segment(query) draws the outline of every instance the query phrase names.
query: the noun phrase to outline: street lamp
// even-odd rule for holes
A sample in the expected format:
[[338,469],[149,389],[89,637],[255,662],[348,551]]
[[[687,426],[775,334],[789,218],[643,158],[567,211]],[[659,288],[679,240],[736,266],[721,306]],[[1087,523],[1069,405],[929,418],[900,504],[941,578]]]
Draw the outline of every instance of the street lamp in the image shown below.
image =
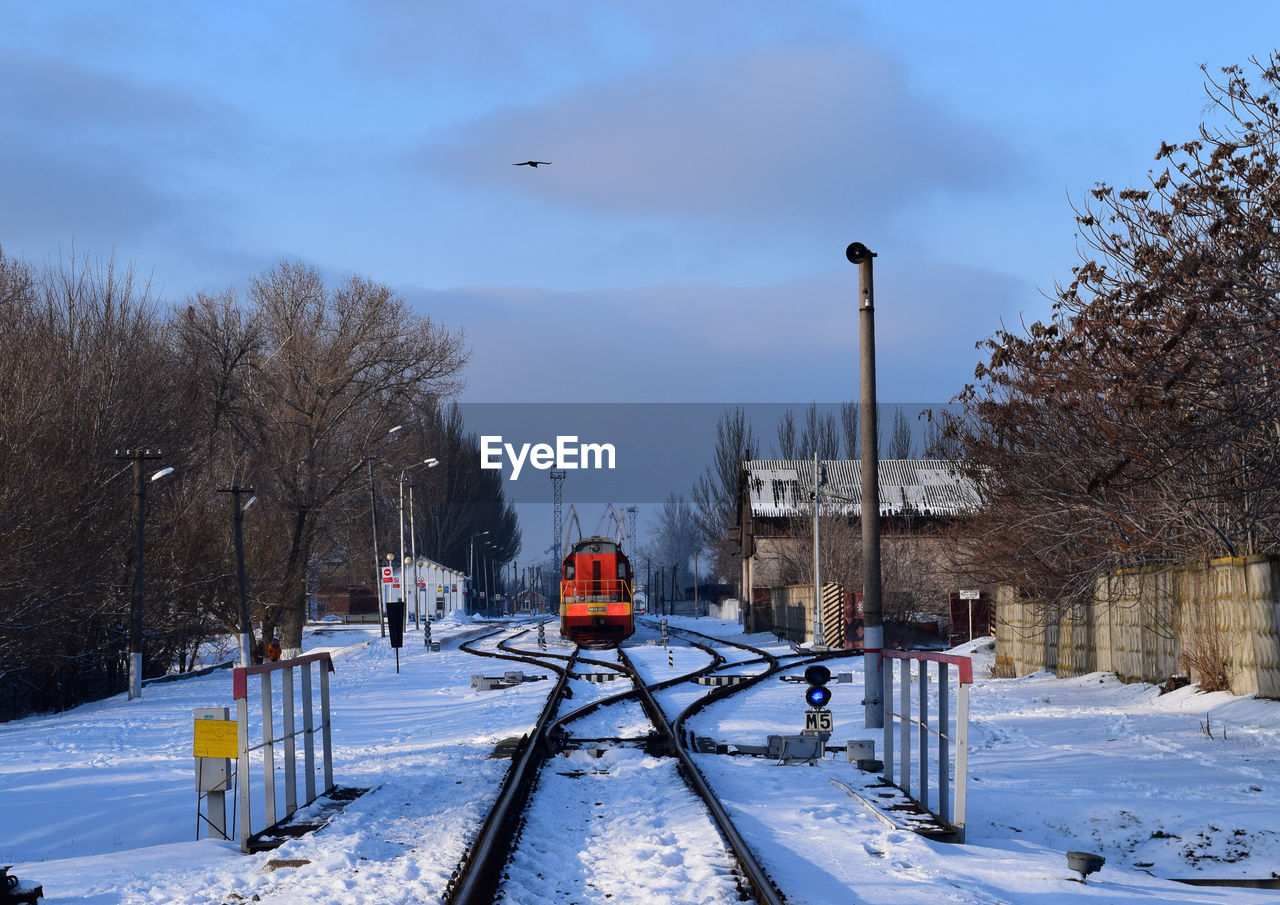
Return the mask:
[[[374,489],[373,472],[372,463],[376,456],[367,456],[365,460],[368,468],[368,475],[372,528],[373,556],[375,567],[375,579],[373,588],[378,598],[378,606],[380,629],[380,637],[386,637],[386,629],[383,612],[381,581],[381,567],[378,555],[378,537],[376,511],[376,499]],[[386,435],[381,439],[385,439],[402,429],[403,425],[396,425],[388,430]]]
[[234,484],[217,488],[218,492],[227,492],[232,494],[233,510],[233,538],[237,567],[237,576],[239,600],[239,642],[241,667],[251,666],[251,645],[252,631],[248,609],[243,544],[243,514],[256,500],[256,496],[252,496],[242,507],[240,503],[241,493],[253,494],[253,488]]
[[[404,556],[404,486],[407,472],[419,467],[424,466],[431,468],[439,464],[438,459],[431,457],[401,470],[398,478],[399,488],[399,536],[400,558],[402,565],[401,575],[402,587],[402,599],[408,571],[403,567],[412,560]],[[410,489],[410,505],[411,535],[412,533],[412,483]],[[415,572],[415,600],[417,599],[416,582],[417,576]],[[413,554],[414,543],[411,539],[411,557]],[[417,608],[415,604],[415,619],[417,612]]]
[[882,728],[884,724],[884,703],[882,693],[882,665],[883,632],[880,517],[876,412],[876,390],[874,324],[873,259],[876,255],[860,242],[853,242],[846,249],[846,258],[859,268],[860,286],[859,323],[861,446],[860,452],[861,484],[861,518],[864,640],[864,719],[866,728]]
[[[134,583],[130,611],[130,631],[128,689],[128,699],[133,700],[141,697],[144,575],[143,563],[144,549],[145,495],[147,482],[143,480],[144,461],[159,459],[163,455],[159,449],[128,449],[115,451],[116,459],[132,459],[134,476],[135,561]],[[172,473],[176,469],[167,467],[152,474],[150,481],[154,481]]]
[[469,614],[471,609],[474,586],[474,543],[475,539],[489,534],[489,531],[483,531],[472,536],[469,542],[468,577],[468,585],[466,597],[464,604],[464,611]]

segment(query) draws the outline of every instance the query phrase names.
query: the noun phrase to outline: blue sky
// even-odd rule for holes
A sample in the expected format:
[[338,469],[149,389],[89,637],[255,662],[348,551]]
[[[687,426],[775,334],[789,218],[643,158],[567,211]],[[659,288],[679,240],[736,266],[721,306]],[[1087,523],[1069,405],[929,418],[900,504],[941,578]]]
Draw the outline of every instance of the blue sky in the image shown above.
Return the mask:
[[[475,401],[831,401],[857,397],[856,271],[842,256],[854,239],[875,249],[879,380],[882,400],[946,401],[972,376],[975,342],[1001,325],[1046,315],[1044,295],[1075,261],[1070,205],[1096,181],[1141,182],[1162,139],[1188,139],[1206,112],[1199,63],[1215,68],[1266,53],[1280,20],[1275,3],[1047,3],[665,2],[342,2],[223,4],[184,2],[0,2],[0,165],[6,175],[0,247],[39,264],[72,254],[113,255],[150,274],[165,300],[236,285],[284,257],[335,275],[356,272],[394,286],[426,314],[465,331],[474,351],[465,398]],[[532,157],[554,162],[537,170],[509,165]]]

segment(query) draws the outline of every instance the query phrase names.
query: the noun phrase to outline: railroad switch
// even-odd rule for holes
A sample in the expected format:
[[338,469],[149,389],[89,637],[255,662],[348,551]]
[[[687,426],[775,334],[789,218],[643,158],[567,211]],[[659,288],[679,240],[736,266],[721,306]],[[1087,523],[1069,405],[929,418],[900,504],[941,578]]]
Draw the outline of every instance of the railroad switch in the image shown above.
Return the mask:
[[547,676],[541,675],[527,675],[520,671],[508,671],[502,676],[487,676],[474,673],[471,678],[471,689],[482,691],[510,688],[525,682],[545,680]]

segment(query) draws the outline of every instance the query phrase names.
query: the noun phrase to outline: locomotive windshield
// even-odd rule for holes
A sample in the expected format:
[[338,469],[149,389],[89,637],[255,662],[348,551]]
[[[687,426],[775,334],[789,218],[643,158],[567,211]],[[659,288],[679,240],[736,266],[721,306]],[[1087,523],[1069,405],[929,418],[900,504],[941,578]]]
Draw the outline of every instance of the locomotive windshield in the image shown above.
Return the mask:
[[612,540],[600,538],[592,538],[580,541],[574,546],[574,553],[583,554],[612,553],[618,552],[618,545]]

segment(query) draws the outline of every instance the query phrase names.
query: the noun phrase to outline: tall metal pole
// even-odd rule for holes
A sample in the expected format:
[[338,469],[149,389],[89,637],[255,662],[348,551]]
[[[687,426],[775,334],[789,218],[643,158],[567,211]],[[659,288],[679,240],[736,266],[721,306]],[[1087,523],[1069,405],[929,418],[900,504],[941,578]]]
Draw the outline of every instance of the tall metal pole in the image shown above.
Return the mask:
[[[399,497],[398,501],[399,517],[399,559],[401,592],[399,601],[404,602],[406,585],[408,578],[404,553],[404,492],[405,470],[401,469],[399,480]],[[407,606],[403,617],[407,622]],[[401,631],[405,628],[402,624]]]
[[469,551],[467,585],[464,596],[464,613],[471,613],[473,599],[473,595],[477,588],[477,583],[475,578],[474,563],[474,542],[476,538],[489,534],[489,531],[483,531],[472,536],[469,543]]
[[234,550],[237,566],[237,577],[239,597],[239,642],[241,667],[251,666],[251,647],[252,631],[247,603],[247,588],[243,544],[243,511],[253,502],[253,498],[242,508],[240,504],[241,493],[253,493],[253,488],[233,485],[216,488],[220,492],[226,492],[232,494],[233,510],[233,534]]
[[409,491],[409,521],[410,555],[413,565],[413,587],[415,623],[420,629],[423,625],[421,607],[421,596],[419,587],[420,579],[419,563],[416,552],[416,537],[413,500],[413,486],[410,482]]
[[821,602],[820,537],[820,507],[821,481],[821,467],[818,451],[815,450],[814,457],[815,468],[813,498],[813,574],[814,586],[812,630],[814,647],[819,648],[825,645],[823,632]]
[[367,457],[371,517],[372,527],[373,555],[375,567],[375,578],[373,589],[377,596],[380,627],[380,637],[386,637],[386,630],[384,618],[382,583],[381,578],[381,565],[378,555],[378,535],[374,486],[372,464],[374,457]]
[[698,560],[698,554],[695,550],[694,557],[694,576],[695,580],[694,589],[694,616],[700,616],[701,614],[699,603],[699,594],[698,581],[699,577]]
[[882,692],[882,657],[883,641],[879,494],[874,335],[873,253],[864,244],[855,242],[847,247],[846,258],[859,267],[860,289],[860,354],[861,515],[864,643],[864,711],[866,728],[884,728],[884,704]]
[[144,551],[145,497],[146,483],[143,478],[144,461],[161,458],[161,450],[141,449],[116,451],[116,459],[133,459],[134,493],[133,515],[135,526],[135,568],[130,610],[130,631],[128,673],[128,699],[133,700],[141,697],[143,634],[144,569],[143,565]]

